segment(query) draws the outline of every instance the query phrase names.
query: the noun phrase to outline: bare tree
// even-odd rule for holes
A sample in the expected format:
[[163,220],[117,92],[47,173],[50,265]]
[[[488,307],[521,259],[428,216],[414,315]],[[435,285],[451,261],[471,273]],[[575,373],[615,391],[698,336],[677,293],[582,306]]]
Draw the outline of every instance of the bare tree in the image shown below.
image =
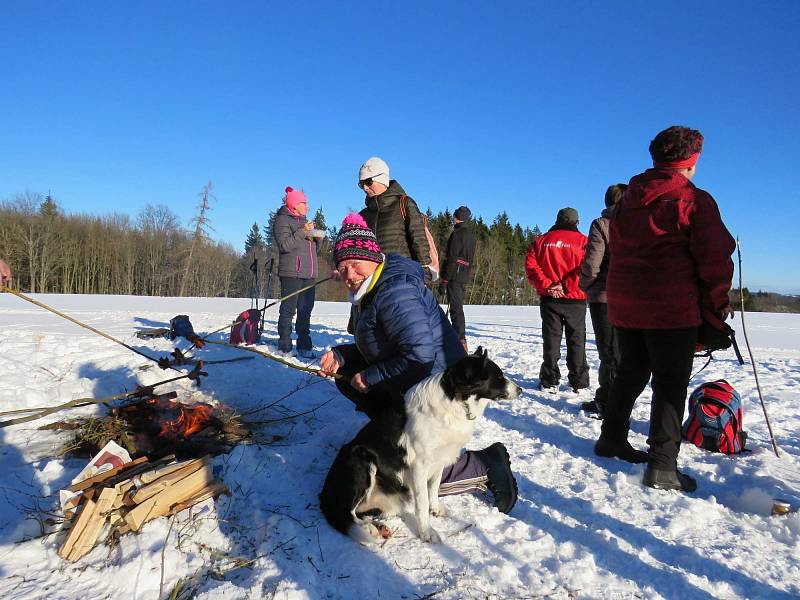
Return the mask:
[[210,210],[209,202],[209,198],[213,197],[210,192],[213,186],[210,179],[200,194],[201,199],[198,216],[191,221],[195,226],[194,233],[186,262],[185,268],[179,294],[179,296],[184,296],[192,264],[193,256],[198,246],[202,244],[204,239],[208,238],[208,218],[205,213]]

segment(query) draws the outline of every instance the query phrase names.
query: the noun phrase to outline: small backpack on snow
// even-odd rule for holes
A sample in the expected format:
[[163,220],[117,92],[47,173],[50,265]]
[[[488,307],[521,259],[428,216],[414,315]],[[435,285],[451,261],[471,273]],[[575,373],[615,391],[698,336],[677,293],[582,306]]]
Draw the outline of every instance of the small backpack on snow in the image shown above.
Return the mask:
[[747,435],[743,430],[743,411],[740,394],[725,380],[703,383],[693,391],[689,398],[689,409],[688,416],[682,428],[683,438],[699,447],[714,452],[733,454],[744,451]]
[[169,339],[173,340],[179,337],[183,337],[189,340],[196,338],[197,336],[193,329],[193,327],[187,315],[178,315],[170,320]]
[[239,314],[231,330],[230,337],[230,344],[241,344],[252,345],[257,343],[260,337],[259,324],[262,312],[257,309],[250,309]]

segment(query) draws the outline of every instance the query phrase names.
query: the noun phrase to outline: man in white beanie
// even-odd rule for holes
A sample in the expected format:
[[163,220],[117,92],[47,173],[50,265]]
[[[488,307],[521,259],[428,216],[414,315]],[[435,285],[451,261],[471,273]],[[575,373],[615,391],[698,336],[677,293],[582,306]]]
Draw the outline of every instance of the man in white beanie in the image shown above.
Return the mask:
[[365,207],[360,213],[374,233],[384,253],[396,253],[415,260],[425,267],[425,279],[427,283],[438,279],[438,270],[432,264],[429,244],[425,231],[425,218],[412,198],[408,196],[396,180],[390,179],[389,168],[386,162],[378,157],[371,157],[360,167],[358,185],[366,194]]

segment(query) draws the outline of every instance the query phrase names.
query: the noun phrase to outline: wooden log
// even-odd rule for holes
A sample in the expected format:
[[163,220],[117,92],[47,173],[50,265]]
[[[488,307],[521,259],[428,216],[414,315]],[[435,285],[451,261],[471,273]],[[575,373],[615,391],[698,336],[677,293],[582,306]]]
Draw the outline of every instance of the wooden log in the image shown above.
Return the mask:
[[180,468],[166,475],[154,480],[153,482],[130,492],[130,498],[137,504],[141,503],[180,481],[188,475],[208,465],[207,459],[194,459],[181,464]]
[[99,474],[93,476],[76,483],[67,488],[70,492],[76,492],[84,490],[97,484],[105,481],[134,467],[146,462],[147,462],[147,457],[141,457],[122,465]]
[[154,481],[159,478],[184,468],[188,464],[195,461],[191,460],[189,461],[183,461],[170,464],[145,472],[137,476],[137,485],[143,486],[153,482]]
[[69,554],[68,560],[72,561],[76,561],[92,550],[95,545],[101,530],[111,509],[117,493],[114,487],[107,487],[102,490],[94,507],[93,513]]
[[218,482],[209,485],[202,489],[189,499],[175,504],[170,510],[168,514],[172,515],[176,514],[210,498],[215,498],[223,494],[230,495],[230,491],[225,484]]
[[177,481],[135,507],[125,515],[126,524],[134,531],[138,531],[144,523],[157,517],[166,515],[174,505],[194,496],[213,481],[213,477],[209,464],[203,464],[199,469]]
[[68,558],[77,540],[94,513],[95,505],[93,498],[94,490],[90,490],[83,494],[84,501],[80,507],[80,511],[77,517],[73,522],[68,534],[58,552],[59,556],[64,559]]

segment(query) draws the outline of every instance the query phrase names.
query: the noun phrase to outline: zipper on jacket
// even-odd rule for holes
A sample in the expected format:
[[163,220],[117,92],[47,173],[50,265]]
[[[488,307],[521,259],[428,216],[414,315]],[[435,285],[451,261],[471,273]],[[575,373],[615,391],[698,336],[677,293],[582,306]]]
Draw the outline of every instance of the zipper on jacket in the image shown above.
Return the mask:
[[309,278],[315,278],[314,267],[314,258],[313,254],[314,250],[314,242],[311,240],[309,240],[309,246],[310,268],[310,274]]

